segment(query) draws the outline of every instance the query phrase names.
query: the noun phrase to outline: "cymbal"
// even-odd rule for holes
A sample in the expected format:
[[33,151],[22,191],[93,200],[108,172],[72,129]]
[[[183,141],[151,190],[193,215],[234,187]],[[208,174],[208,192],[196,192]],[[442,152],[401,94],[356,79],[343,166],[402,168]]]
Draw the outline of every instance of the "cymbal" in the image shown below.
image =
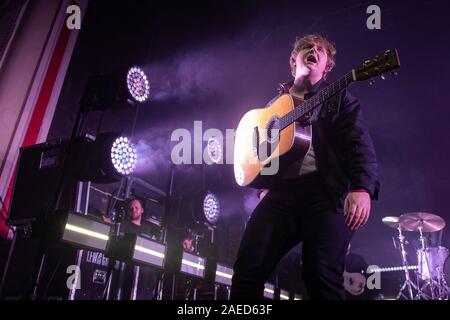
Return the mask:
[[392,228],[393,228],[397,229],[399,225],[399,217],[393,216],[387,216],[382,218],[382,222],[388,226]]
[[446,224],[444,220],[440,216],[429,213],[421,212],[415,212],[411,213],[406,213],[401,215],[399,219],[400,226],[404,229],[408,231],[418,231],[421,226],[423,232],[434,232],[442,230]]

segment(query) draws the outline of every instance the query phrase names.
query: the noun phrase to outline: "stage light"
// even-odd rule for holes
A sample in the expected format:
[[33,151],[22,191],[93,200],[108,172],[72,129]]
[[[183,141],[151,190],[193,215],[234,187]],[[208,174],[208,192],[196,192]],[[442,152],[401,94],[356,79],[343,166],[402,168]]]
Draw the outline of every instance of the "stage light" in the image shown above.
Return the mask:
[[128,72],[126,77],[127,85],[128,90],[132,97],[136,102],[142,103],[148,101],[150,94],[150,87],[149,82],[147,76],[141,68],[137,67],[131,67]]
[[280,300],[289,300],[289,292],[285,290],[281,289],[280,290]]
[[[368,268],[368,273],[373,273],[378,272],[376,273],[386,272],[403,271],[405,268],[404,266],[400,266],[392,267],[380,268],[375,266]],[[406,266],[406,269],[409,270],[417,270],[419,266],[415,265],[408,265],[410,266]]]
[[[188,197],[178,200],[179,205],[180,207],[170,219],[170,224],[178,225],[179,226],[184,225],[191,229],[202,233],[203,231],[198,230],[205,228],[211,229],[209,228],[215,229],[220,221],[220,204],[217,196],[211,192],[206,190],[201,190],[199,191],[195,191]],[[181,209],[183,207],[186,209]]]
[[218,199],[213,193],[209,192],[208,191],[203,201],[203,209],[204,215],[206,219],[210,224],[214,224],[218,221],[220,213],[220,204]]
[[224,265],[218,264],[217,264],[215,276],[215,283],[221,284],[227,286],[231,286],[231,282],[233,274],[233,269]]
[[182,253],[181,267],[180,272],[193,276],[204,278],[205,276],[206,259],[203,257],[192,254],[185,252]]
[[264,287],[264,298],[268,299],[272,299],[273,300],[275,296],[275,287],[274,285],[269,283],[265,283]]
[[210,158],[212,162],[217,164],[217,163],[221,162],[222,158],[222,147],[219,141],[216,137],[212,137],[208,139],[207,146],[207,151]]
[[75,213],[69,213],[66,221],[64,225],[64,229],[61,240],[74,245],[78,246],[82,248],[91,249],[104,252],[106,249],[110,236],[111,226],[107,224],[99,222],[91,218],[81,214]]
[[164,267],[165,260],[166,256],[166,246],[157,242],[147,239],[141,236],[137,236],[136,243],[134,250],[133,257],[133,261],[162,268]]
[[137,103],[144,103],[148,101],[150,97],[150,86],[148,77],[141,67],[134,66],[132,67],[121,67],[110,72],[91,75],[86,82],[84,92],[81,100],[84,112],[91,110],[96,110],[103,111],[122,108],[128,105],[134,105]]
[[113,143],[111,149],[111,161],[113,165],[117,172],[124,175],[128,175],[133,172],[136,165],[137,157],[137,153],[135,148],[126,137],[117,137]]
[[90,145],[85,151],[88,163],[85,177],[81,180],[86,180],[98,183],[109,183],[118,181],[122,177],[132,174],[136,166],[138,156],[135,148],[131,142],[127,137],[123,137],[120,133],[109,132],[99,134],[95,139],[91,141]]

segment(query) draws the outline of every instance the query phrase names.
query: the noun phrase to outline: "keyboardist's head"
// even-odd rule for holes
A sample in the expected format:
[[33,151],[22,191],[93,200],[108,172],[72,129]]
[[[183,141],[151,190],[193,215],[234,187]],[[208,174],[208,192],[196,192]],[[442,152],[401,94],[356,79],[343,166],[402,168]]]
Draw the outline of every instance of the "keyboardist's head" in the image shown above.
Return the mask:
[[131,221],[132,222],[138,225],[142,224],[141,223],[142,217],[144,213],[144,204],[142,199],[138,198],[131,198],[127,203],[127,213],[128,217]]

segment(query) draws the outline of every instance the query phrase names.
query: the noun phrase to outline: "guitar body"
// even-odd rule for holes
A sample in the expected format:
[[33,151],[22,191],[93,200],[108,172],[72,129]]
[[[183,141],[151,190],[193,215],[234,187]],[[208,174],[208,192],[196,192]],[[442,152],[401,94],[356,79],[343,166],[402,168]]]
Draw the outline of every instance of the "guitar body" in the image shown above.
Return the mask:
[[[241,120],[236,131],[234,154],[234,171],[236,180],[239,185],[257,188],[264,188],[270,186],[271,182],[283,176],[284,170],[292,163],[299,160],[307,154],[311,144],[311,126],[304,127],[295,122],[289,125],[280,131],[271,131],[279,125],[279,119],[292,111],[295,107],[293,99],[289,94],[283,94],[268,107],[259,109],[254,109],[247,112]],[[299,103],[296,99],[295,104]]]

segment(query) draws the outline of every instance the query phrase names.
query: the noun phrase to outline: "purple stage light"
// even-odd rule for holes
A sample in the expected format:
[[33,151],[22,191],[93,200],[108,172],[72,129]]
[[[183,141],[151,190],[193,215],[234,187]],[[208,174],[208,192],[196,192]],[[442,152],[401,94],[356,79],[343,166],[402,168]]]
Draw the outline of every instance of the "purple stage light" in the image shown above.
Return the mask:
[[133,67],[129,69],[127,76],[127,85],[129,92],[135,101],[141,103],[145,102],[149,99],[150,95],[150,87],[149,82],[147,76],[141,68],[137,67]]

